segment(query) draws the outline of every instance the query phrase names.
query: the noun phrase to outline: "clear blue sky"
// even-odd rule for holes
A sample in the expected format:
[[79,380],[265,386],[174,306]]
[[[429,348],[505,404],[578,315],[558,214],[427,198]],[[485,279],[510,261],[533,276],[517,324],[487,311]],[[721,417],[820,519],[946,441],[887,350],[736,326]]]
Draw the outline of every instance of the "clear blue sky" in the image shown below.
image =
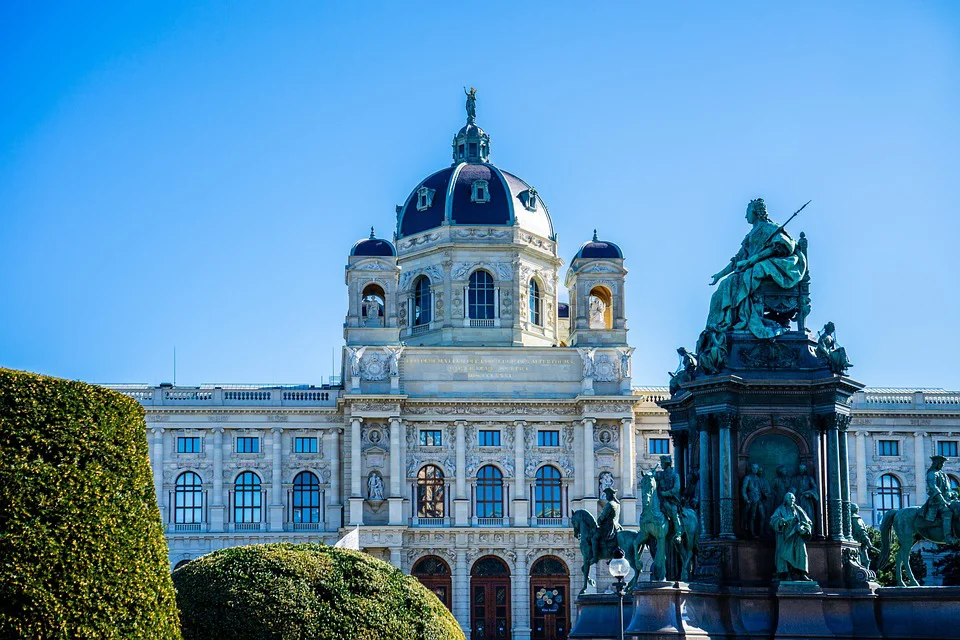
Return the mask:
[[478,87],[478,121],[493,137],[493,162],[534,184],[550,207],[566,261],[593,230],[621,245],[628,259],[628,336],[637,349],[635,384],[665,384],[678,345],[692,346],[707,314],[710,275],[724,266],[748,228],[742,218],[747,200],[762,195],[778,220],[812,197],[814,203],[790,226],[809,235],[814,327],[832,319],[855,367],[850,373],[868,385],[960,387],[960,285],[960,4],[953,2],[682,3],[682,10],[642,3],[261,3],[1,3],[0,26],[0,365],[97,382],[169,382],[176,344],[179,382],[316,382],[331,373],[331,348],[340,348],[346,303],[343,269],[350,246],[374,225],[384,238],[392,235],[395,207],[426,174],[449,164],[450,139],[464,121],[462,85]]

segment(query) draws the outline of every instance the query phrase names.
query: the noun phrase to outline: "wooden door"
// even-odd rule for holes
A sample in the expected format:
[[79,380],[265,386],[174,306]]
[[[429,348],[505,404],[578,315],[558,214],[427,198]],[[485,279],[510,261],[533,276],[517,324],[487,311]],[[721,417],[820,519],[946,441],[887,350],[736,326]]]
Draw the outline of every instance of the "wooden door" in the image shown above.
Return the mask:
[[492,577],[474,577],[471,582],[471,640],[508,640],[511,636],[510,586],[508,578]]

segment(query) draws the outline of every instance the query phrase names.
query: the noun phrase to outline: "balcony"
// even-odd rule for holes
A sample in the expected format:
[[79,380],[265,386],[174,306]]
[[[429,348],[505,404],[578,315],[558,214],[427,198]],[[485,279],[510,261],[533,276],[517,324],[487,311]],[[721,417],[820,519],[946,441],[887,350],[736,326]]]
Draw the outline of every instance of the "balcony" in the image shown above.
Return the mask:
[[306,523],[299,522],[295,523],[289,523],[292,527],[292,531],[319,531],[323,530],[323,523],[318,522],[312,523]]
[[469,326],[472,328],[492,328],[496,326],[496,321],[493,319],[475,319],[471,318],[469,321]]
[[232,527],[234,531],[238,532],[243,531],[245,532],[250,531],[260,531],[261,529],[262,523],[258,522],[251,523],[233,523]]
[[431,327],[429,323],[426,324],[416,325],[412,327],[411,331],[411,335],[416,336],[426,333],[430,330]]
[[176,533],[199,532],[203,531],[203,525],[200,523],[190,523],[188,524],[173,524],[170,529],[171,531]]
[[246,406],[309,407],[314,406],[335,407],[340,390],[338,377],[329,379],[328,384],[317,387],[310,385],[238,385],[209,383],[194,387],[176,387],[164,384],[158,387],[125,384],[104,386],[133,398],[145,406]]
[[479,527],[500,527],[509,526],[509,522],[508,518],[498,517],[479,517],[475,519],[475,525]]
[[432,528],[449,526],[448,519],[443,517],[416,517],[412,519],[412,525],[419,527],[428,527]]
[[537,517],[535,520],[535,526],[540,527],[563,527],[567,526],[566,518],[558,517]]

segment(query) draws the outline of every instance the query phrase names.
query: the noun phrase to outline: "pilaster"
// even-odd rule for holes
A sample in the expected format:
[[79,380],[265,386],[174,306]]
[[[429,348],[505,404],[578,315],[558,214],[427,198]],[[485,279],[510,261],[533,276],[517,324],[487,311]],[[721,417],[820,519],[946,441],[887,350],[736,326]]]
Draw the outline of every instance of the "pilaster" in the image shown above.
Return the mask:
[[169,519],[170,514],[167,513],[167,501],[163,495],[164,473],[164,448],[163,435],[165,430],[161,428],[155,428],[151,431],[153,443],[152,452],[152,463],[153,477],[156,500],[160,510],[161,516],[161,520],[165,526]]
[[735,413],[721,413],[717,415],[719,423],[719,465],[720,521],[719,538],[734,538],[734,512],[732,484],[734,475],[732,465],[731,438],[731,429],[737,417]]
[[469,574],[467,564],[467,553],[465,549],[457,549],[453,579],[453,613],[465,635],[470,638],[469,601]]
[[224,444],[223,440],[224,428],[219,426],[213,428],[213,469],[211,505],[209,510],[210,524],[210,532],[224,532],[225,510],[223,488],[223,454]]
[[634,426],[632,418],[623,418],[621,422],[620,454],[621,470],[621,504],[622,508],[621,519],[623,523],[629,526],[634,525],[637,521],[637,503],[635,499],[636,487],[635,471],[636,467],[636,451]]
[[525,472],[524,428],[526,423],[522,420],[514,421],[514,436],[515,490],[512,502],[512,520],[514,526],[529,526],[529,507],[526,490]]
[[363,418],[355,416],[351,418],[351,496],[349,500],[350,506],[350,525],[358,525],[363,524],[363,514],[362,473],[361,425]]
[[830,414],[823,417],[827,438],[826,456],[827,468],[827,524],[828,528],[827,537],[831,540],[842,540],[842,507],[840,469],[839,438],[837,414]]
[[466,422],[459,419],[456,423],[456,462],[455,483],[454,522],[455,526],[469,526],[469,501],[465,476],[466,456],[465,430]]
[[282,478],[282,427],[272,427],[271,459],[271,483],[270,502],[268,510],[269,531],[282,531],[284,512]]
[[848,450],[848,427],[850,420],[850,415],[839,414],[838,419],[838,441],[840,468],[840,490],[842,506],[842,532],[845,539],[852,540],[852,518],[850,494]]
[[709,417],[705,415],[697,415],[697,426],[699,433],[699,464],[700,476],[699,480],[700,498],[700,516],[701,528],[704,538],[713,538],[712,515],[712,499],[710,454],[711,450],[709,426]]
[[513,585],[513,619],[514,623],[513,634],[513,640],[529,640],[531,636],[530,593],[529,594],[530,580],[528,562],[528,552],[524,550],[518,550],[515,566]]
[[871,512],[871,517],[867,520],[872,522],[872,504],[868,500],[866,461],[865,433],[862,429],[855,432],[855,454],[857,469],[856,485],[857,487],[857,501],[860,506],[862,515],[869,508]]
[[584,418],[582,422],[583,427],[582,432],[584,473],[583,474],[583,485],[584,501],[583,508],[596,517],[597,513],[597,491],[598,487],[595,469],[594,430],[596,418]]
[[343,499],[341,485],[341,464],[340,441],[341,429],[335,427],[326,431],[325,443],[326,449],[324,453],[329,457],[331,467],[330,490],[330,496],[327,506],[326,528],[336,530],[342,525],[342,511]]
[[927,434],[922,431],[914,431],[914,438],[915,492],[915,501],[917,505],[922,505],[926,499],[926,470],[929,459],[925,454],[924,438]]

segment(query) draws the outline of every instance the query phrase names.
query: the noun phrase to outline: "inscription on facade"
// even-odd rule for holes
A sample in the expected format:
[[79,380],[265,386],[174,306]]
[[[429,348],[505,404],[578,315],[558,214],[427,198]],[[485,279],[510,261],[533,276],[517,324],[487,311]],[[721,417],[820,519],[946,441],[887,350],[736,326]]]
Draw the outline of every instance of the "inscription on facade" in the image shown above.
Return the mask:
[[516,378],[523,379],[546,368],[567,367],[575,364],[572,357],[554,356],[538,356],[458,355],[408,355],[404,364],[409,370],[416,366],[427,366],[452,380],[508,380]]

